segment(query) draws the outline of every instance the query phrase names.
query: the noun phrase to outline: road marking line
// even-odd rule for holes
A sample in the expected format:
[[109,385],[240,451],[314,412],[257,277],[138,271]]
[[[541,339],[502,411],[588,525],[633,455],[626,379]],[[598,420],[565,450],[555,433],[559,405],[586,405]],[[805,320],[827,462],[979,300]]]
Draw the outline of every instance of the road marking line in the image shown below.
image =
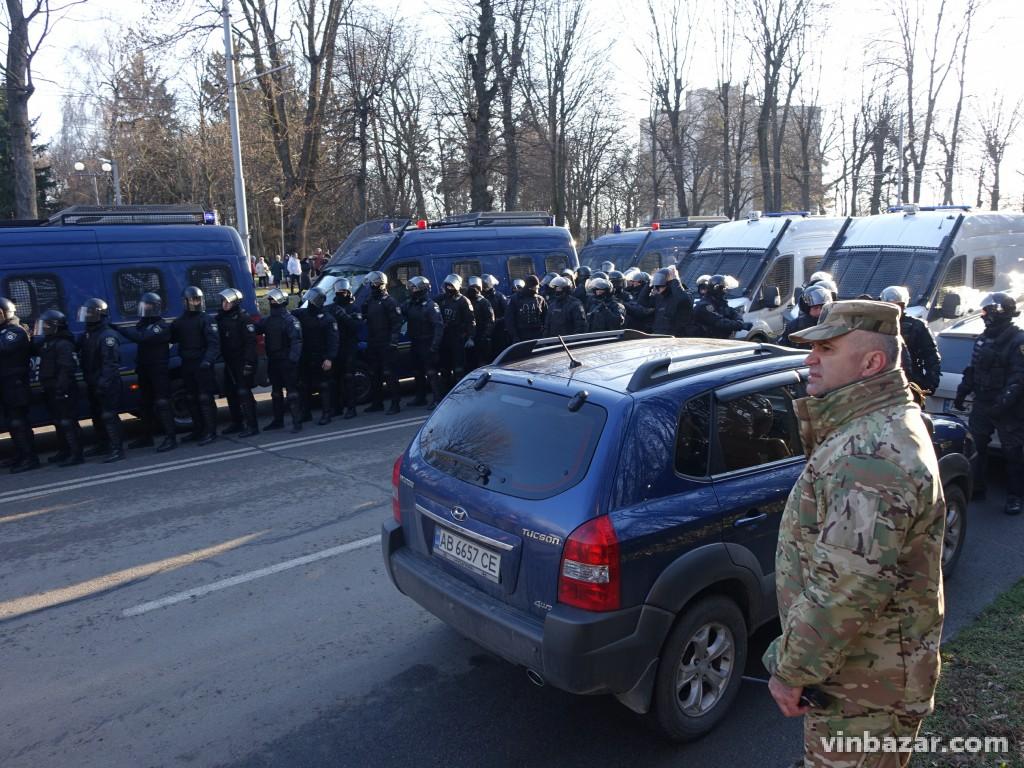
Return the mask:
[[[192,458],[123,472],[111,473],[87,479],[83,478],[58,484],[37,487],[24,491],[11,491],[0,495],[0,504],[34,499],[68,491],[146,477],[174,471],[204,466],[240,458],[249,458],[267,451],[276,451],[372,434],[412,426],[426,419],[419,419],[344,431],[295,441],[284,441],[223,452],[207,456],[198,455]],[[7,518],[0,518],[0,523],[9,522]]]
[[0,621],[8,620],[19,616],[66,603],[106,591],[129,582],[144,578],[159,572],[173,570],[230,551],[264,535],[268,531],[259,531],[213,546],[153,562],[128,568],[69,586],[6,601],[0,603]]
[[276,565],[263,568],[211,583],[204,586],[170,595],[161,599],[140,604],[124,610],[121,616],[127,618],[141,615],[148,612],[173,605],[225,589],[331,557],[360,549],[379,543],[381,536],[375,535],[322,551],[283,562]]

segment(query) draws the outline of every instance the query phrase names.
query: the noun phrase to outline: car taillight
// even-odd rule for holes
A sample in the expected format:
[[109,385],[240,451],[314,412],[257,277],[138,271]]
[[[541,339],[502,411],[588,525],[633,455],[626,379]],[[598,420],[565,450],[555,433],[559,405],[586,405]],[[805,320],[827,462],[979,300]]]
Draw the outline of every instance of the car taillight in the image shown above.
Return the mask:
[[560,568],[558,595],[559,602],[590,611],[610,611],[620,608],[621,577],[618,539],[608,516],[600,516],[577,528],[569,537],[564,546]]
[[400,505],[399,492],[400,480],[403,457],[401,454],[394,462],[392,477],[392,484],[393,488],[392,497],[392,509],[394,518],[400,525],[402,521]]

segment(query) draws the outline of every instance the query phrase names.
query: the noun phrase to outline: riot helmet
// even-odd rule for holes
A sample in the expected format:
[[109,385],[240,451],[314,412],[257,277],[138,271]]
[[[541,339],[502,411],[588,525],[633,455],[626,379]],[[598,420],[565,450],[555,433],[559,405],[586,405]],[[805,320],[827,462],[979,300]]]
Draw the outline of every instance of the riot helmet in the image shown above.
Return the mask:
[[513,289],[517,291],[522,290],[525,286],[525,281],[519,278],[515,278],[512,283]]
[[607,278],[592,278],[587,287],[597,299],[604,299],[612,290],[612,284]]
[[650,274],[642,270],[638,272],[638,273],[635,279],[637,283],[641,284],[642,286],[646,286],[650,285],[652,279]]
[[320,288],[315,286],[308,289],[303,299],[310,306],[318,308],[322,308],[326,301],[326,293]]
[[430,281],[425,277],[417,275],[411,278],[408,282],[408,288],[410,293],[410,297],[418,301],[428,295],[431,287]]
[[467,282],[467,291],[478,295],[483,292],[484,285],[481,277],[475,276],[471,276]]
[[205,308],[205,304],[203,291],[199,287],[190,285],[183,290],[182,296],[185,307],[188,312],[202,312]]
[[715,298],[723,298],[728,287],[728,280],[726,275],[717,274],[712,276],[708,282],[707,294]]
[[568,278],[570,281],[574,282],[576,278],[576,271],[572,269],[567,267],[561,272],[561,276]]
[[67,321],[65,315],[61,312],[53,308],[42,313],[36,321],[34,328],[34,335],[38,336],[53,337],[61,331],[67,329]]
[[599,278],[606,279],[608,278],[608,273],[599,270],[592,273],[590,277],[593,279]]
[[485,291],[495,290],[499,284],[499,280],[492,274],[483,274],[481,278]]
[[572,284],[570,280],[563,276],[557,276],[550,282],[549,287],[555,296],[559,296],[566,295],[572,288]]
[[234,288],[229,288],[222,290],[219,294],[221,300],[221,304],[223,312],[232,312],[238,308],[243,297],[240,291]]
[[139,318],[149,318],[160,317],[162,313],[162,300],[158,293],[152,292],[147,292],[140,297],[137,307],[137,313]]
[[101,323],[107,320],[109,316],[109,311],[107,303],[103,299],[97,298],[90,298],[79,308],[77,318],[79,322],[83,322],[89,325],[93,325]]
[[5,297],[0,297],[0,323],[5,324],[13,322],[17,316],[17,309],[15,304],[9,299]]
[[[833,300],[837,300],[838,296],[838,287],[834,280],[828,277],[825,277],[820,280],[812,282],[812,285],[820,285],[825,287],[833,295]],[[823,275],[828,273],[819,273]]]
[[832,294],[824,285],[816,284],[807,288],[802,295],[800,300],[806,309],[804,311],[812,317],[819,317],[825,308],[833,302]]
[[540,286],[543,288],[548,288],[551,282],[554,278],[558,277],[557,273],[553,272],[547,272],[543,278],[540,282]]
[[289,299],[288,295],[278,288],[274,288],[267,293],[266,297],[270,306],[273,307],[285,307],[289,304]]
[[1015,299],[1010,295],[1004,292],[993,292],[984,297],[981,302],[981,308],[983,321],[986,328],[998,328],[1009,324],[1013,318],[1019,315]]
[[899,305],[904,308],[909,304],[910,297],[908,289],[903,286],[889,286],[882,290],[879,297],[881,301],[887,302]]
[[608,275],[608,279],[615,291],[621,291],[624,286],[625,280],[623,273],[617,270],[611,270]]
[[601,272],[609,273],[615,270],[615,264],[611,261],[606,260],[602,262],[601,267]]
[[[443,289],[449,293],[458,293],[462,287],[462,278],[457,274],[452,273],[446,276],[443,283]],[[450,287],[452,290],[448,291]]]
[[576,273],[576,278],[577,282],[581,282],[585,283],[592,275],[592,271],[590,267],[586,265],[581,265]]
[[706,294],[708,285],[712,275],[704,274],[698,277],[696,281],[696,286],[699,296],[702,296]]
[[819,283],[823,281],[828,281],[834,284],[834,279],[831,273],[821,270],[820,270],[813,273],[808,280],[808,284]]
[[652,289],[659,289],[667,287],[669,281],[668,274],[665,269],[657,269],[651,277],[651,282],[650,282]]
[[335,281],[333,285],[335,292],[335,298],[345,300],[351,299],[352,295],[351,286],[351,281],[347,278],[340,278]]
[[366,276],[365,280],[375,292],[381,292],[387,289],[388,279],[386,273],[379,271],[372,271]]

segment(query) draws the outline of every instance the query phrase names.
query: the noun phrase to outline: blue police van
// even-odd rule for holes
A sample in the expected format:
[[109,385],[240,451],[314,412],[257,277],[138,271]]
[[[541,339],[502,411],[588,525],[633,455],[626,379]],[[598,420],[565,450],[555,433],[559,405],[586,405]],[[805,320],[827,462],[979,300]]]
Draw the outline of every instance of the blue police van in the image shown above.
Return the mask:
[[622,271],[635,267],[650,274],[661,268],[677,264],[698,245],[702,237],[709,228],[728,221],[727,217],[717,216],[668,219],[653,223],[650,227],[622,230],[617,224],[613,232],[596,238],[582,249],[579,256],[580,264],[588,267],[592,270],[599,270],[605,261],[611,261],[617,270]]
[[[48,219],[0,227],[0,294],[15,302],[20,320],[30,328],[41,313],[52,308],[65,313],[73,334],[84,332],[84,324],[77,321],[77,309],[88,299],[96,296],[108,302],[111,325],[133,325],[137,320],[137,304],[143,293],[156,292],[164,299],[164,316],[172,319],[184,311],[181,294],[185,286],[194,285],[203,289],[207,312],[214,313],[220,309],[219,291],[232,286],[242,291],[244,309],[254,316],[257,312],[256,296],[248,260],[237,232],[231,227],[217,225],[215,214],[194,206],[73,206]],[[138,397],[135,369],[135,345],[124,339],[121,347],[123,387],[121,411],[136,410]],[[179,363],[173,348],[171,364],[175,415],[180,425],[189,421],[176,371]],[[49,422],[38,384],[34,383],[32,419],[35,426]],[[88,418],[87,401],[83,396],[81,417]]]
[[[369,291],[362,279],[373,270],[387,274],[389,293],[401,304],[407,297],[406,285],[410,278],[419,275],[429,278],[434,294],[440,293],[447,274],[458,274],[465,284],[469,277],[490,274],[498,279],[500,292],[511,294],[513,281],[534,274],[539,276],[569,268],[576,269],[579,264],[573,240],[567,228],[554,226],[552,217],[547,212],[488,212],[459,215],[434,222],[387,219],[368,222],[356,229],[336,251],[316,284],[326,292],[328,301],[333,301],[334,285],[339,278],[347,278],[356,284],[354,295],[357,306],[366,300]],[[365,400],[369,387],[366,367],[361,359],[357,361],[356,390],[360,401]],[[404,337],[399,346],[399,377],[411,375],[408,360],[409,342]]]

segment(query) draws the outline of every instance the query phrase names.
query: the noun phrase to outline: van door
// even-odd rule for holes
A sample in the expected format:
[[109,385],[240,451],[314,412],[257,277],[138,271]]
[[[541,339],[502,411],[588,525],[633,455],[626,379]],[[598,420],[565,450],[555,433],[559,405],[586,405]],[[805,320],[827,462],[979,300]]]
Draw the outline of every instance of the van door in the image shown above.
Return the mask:
[[[423,275],[419,261],[402,261],[394,264],[387,268],[386,273],[388,280],[388,292],[400,305],[404,303],[408,297],[408,283],[411,278]],[[432,288],[436,293],[440,288],[440,284],[432,281]]]
[[[793,265],[794,257],[788,254],[777,258],[766,272],[759,287],[750,294],[751,305],[744,319],[755,323],[759,320],[766,323],[772,334],[778,336],[783,332],[785,324],[785,310],[791,305],[794,283]],[[777,295],[780,299],[779,305],[775,307],[774,300]]]

